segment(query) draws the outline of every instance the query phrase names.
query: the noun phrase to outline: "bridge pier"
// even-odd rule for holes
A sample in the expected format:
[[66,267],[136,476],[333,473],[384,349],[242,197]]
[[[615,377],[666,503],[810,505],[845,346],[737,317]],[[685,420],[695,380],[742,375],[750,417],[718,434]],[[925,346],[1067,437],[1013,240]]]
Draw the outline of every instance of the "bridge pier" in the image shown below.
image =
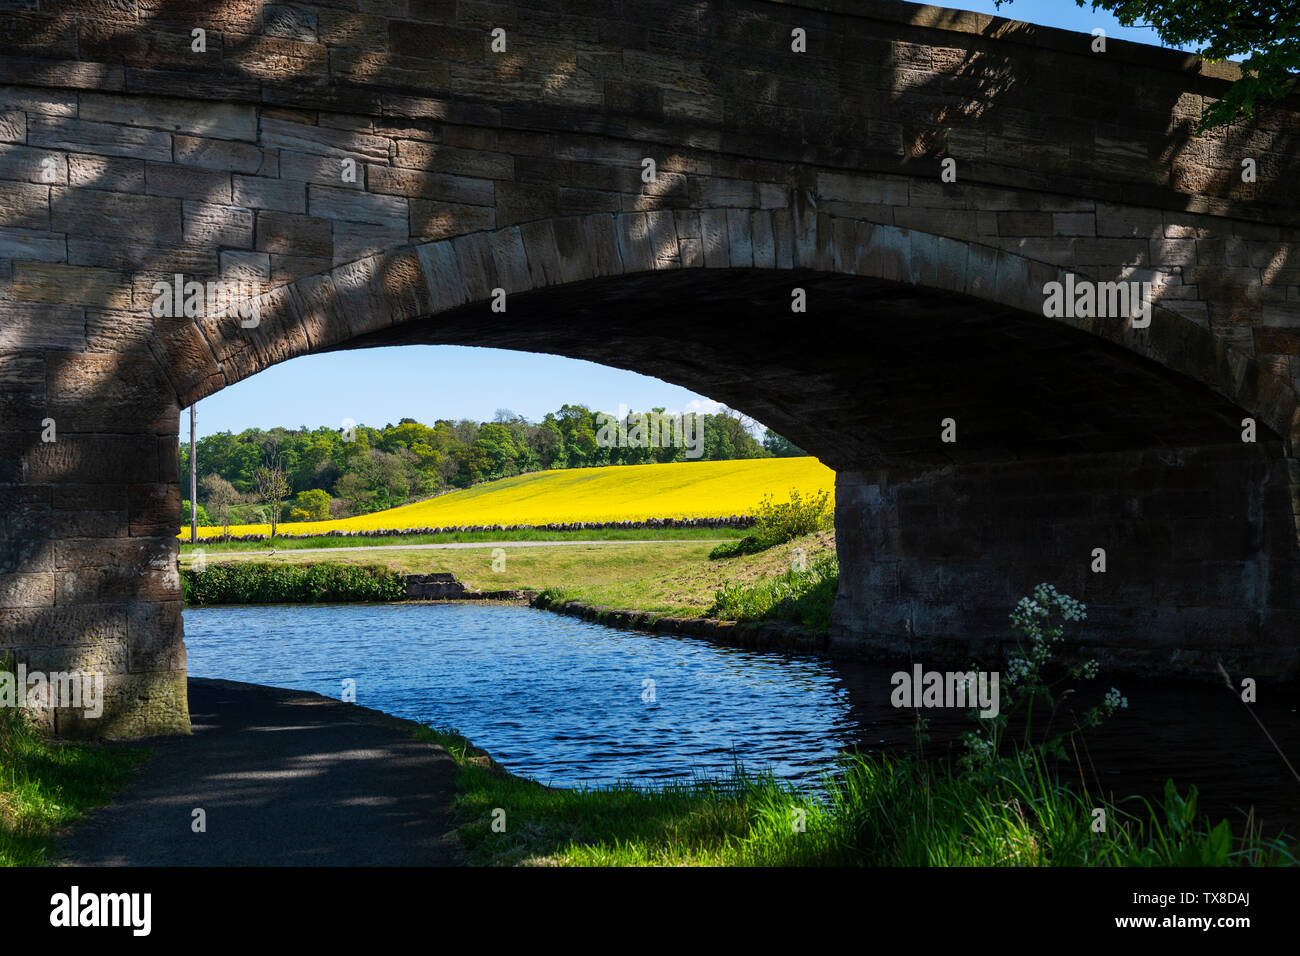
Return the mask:
[[[0,654],[31,674],[80,676],[79,706],[62,706],[48,683],[33,683],[29,713],[48,729],[64,735],[122,738],[190,732],[176,532],[180,503],[175,405],[166,403],[158,416],[149,415],[149,378],[130,379],[114,361],[98,376],[83,367],[79,392],[60,376],[59,397],[27,396],[41,405],[17,420],[51,423],[45,428],[0,434],[5,449],[0,464]],[[23,396],[9,394],[0,403],[5,412],[22,411]],[[43,362],[48,373],[65,363],[47,354]],[[36,391],[45,388],[44,375],[30,382]]]
[[[1300,567],[1292,522],[1287,462],[1280,441],[1254,445],[1240,443],[965,465],[915,472],[839,472],[837,482],[837,540],[842,575],[830,641],[833,651],[898,660],[995,666],[1011,645],[1008,615],[1018,600],[1043,581],[1088,604],[1087,620],[1068,632],[1067,643],[1100,660],[1102,672],[1217,680],[1216,660],[1235,674],[1259,677],[1294,677],[1300,657]],[[1105,551],[1105,571],[1094,571],[1096,548]]]

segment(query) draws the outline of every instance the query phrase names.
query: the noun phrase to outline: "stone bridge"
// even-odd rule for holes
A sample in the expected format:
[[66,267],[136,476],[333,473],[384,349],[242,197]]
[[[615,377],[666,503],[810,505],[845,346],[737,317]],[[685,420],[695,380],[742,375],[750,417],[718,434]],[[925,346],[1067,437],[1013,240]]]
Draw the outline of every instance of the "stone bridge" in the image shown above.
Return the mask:
[[[33,670],[97,669],[109,674],[107,716],[90,726],[69,710],[44,711],[57,730],[119,736],[188,730],[177,543],[179,410],[269,366],[309,352],[408,343],[468,344],[556,353],[647,373],[714,397],[765,422],[836,469],[841,583],[831,640],[837,649],[962,663],[995,650],[1014,600],[1045,580],[1089,603],[1084,642],[1112,669],[1209,677],[1216,661],[1262,679],[1294,676],[1300,612],[1297,540],[1300,349],[1300,111],[1294,99],[1244,124],[1196,136],[1194,124],[1238,69],[1114,40],[1100,53],[1089,36],[932,7],[867,0],[344,0],[275,4],[252,0],[16,0],[0,11],[0,645]],[[1149,313],[1044,314],[1045,285],[1052,282],[1147,282]],[[158,306],[174,277],[256,284],[258,319]]]

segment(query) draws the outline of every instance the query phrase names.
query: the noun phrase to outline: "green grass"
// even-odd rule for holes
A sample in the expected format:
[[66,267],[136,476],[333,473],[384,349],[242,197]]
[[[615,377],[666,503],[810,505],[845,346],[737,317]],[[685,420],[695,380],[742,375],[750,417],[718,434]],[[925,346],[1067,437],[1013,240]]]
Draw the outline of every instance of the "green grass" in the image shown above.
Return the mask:
[[[727,866],[1007,866],[1297,865],[1293,844],[1263,840],[1247,821],[1234,837],[1225,822],[1214,826],[1196,812],[1195,788],[1184,798],[1170,787],[1162,806],[1129,800],[1123,808],[1080,796],[1035,758],[1009,762],[992,777],[960,776],[943,765],[908,756],[886,758],[847,754],[824,782],[824,795],[814,797],[768,775],[748,773],[739,765],[726,777],[651,787],[630,784],[561,790],[511,775],[457,733],[425,727],[417,735],[445,747],[458,763],[457,834],[471,864],[488,865],[649,866],[694,865]],[[1093,832],[1094,807],[1106,809],[1107,832]],[[497,810],[504,810],[504,831],[492,828]]]
[[182,541],[181,556],[190,555],[197,547],[209,554],[233,552],[335,548],[380,547],[388,545],[407,545],[517,541],[632,541],[653,540],[684,541],[740,538],[746,533],[744,529],[721,527],[717,528],[603,528],[569,531],[550,531],[534,529],[519,529],[496,531],[452,532],[433,534],[389,535],[373,537],[345,537],[323,536],[300,539],[277,537],[269,541],[234,542],[204,541],[197,545]]
[[88,810],[105,804],[132,779],[151,751],[106,744],[60,742],[41,735],[13,710],[0,710],[0,866],[33,866],[46,864],[59,834],[81,819]]
[[839,571],[837,558],[831,554],[820,554],[801,570],[790,568],[781,573],[750,583],[725,582],[717,592],[715,603],[709,614],[724,620],[751,621],[783,621],[796,624],[812,632],[826,632],[830,626],[832,610],[838,587]]
[[[326,557],[329,563],[382,566],[402,574],[450,572],[469,589],[484,591],[508,590],[561,591],[571,599],[600,607],[686,617],[706,616],[724,584],[751,584],[791,568],[795,549],[801,549],[811,567],[822,553],[834,553],[834,538],[829,532],[802,537],[759,554],[721,561],[709,560],[710,542],[693,539],[641,541],[629,544],[559,544],[504,548],[504,564],[491,546],[456,549],[394,549],[358,548],[321,555],[288,549],[269,556],[265,550],[207,556],[207,568],[249,562],[295,565],[315,563]],[[180,559],[182,570],[193,566],[195,555],[183,552]]]

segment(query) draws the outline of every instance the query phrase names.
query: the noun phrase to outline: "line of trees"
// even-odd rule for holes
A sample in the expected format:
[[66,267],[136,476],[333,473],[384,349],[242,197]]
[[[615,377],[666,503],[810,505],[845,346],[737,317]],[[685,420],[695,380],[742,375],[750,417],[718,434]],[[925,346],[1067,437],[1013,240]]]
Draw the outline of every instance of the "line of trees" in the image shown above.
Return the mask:
[[[431,427],[409,418],[382,427],[247,429],[239,433],[221,432],[200,438],[197,444],[200,524],[218,525],[318,520],[370,513],[483,482],[540,470],[694,460],[721,460],[798,456],[806,453],[769,429],[761,443],[751,434],[747,421],[726,410],[714,414],[686,413],[703,435],[703,454],[689,458],[686,447],[608,447],[597,439],[601,428],[598,413],[580,405],[565,405],[535,424],[508,410],[499,410],[491,422],[437,420]],[[181,445],[182,474],[189,468],[189,448]],[[189,522],[189,501],[183,503],[183,522]]]

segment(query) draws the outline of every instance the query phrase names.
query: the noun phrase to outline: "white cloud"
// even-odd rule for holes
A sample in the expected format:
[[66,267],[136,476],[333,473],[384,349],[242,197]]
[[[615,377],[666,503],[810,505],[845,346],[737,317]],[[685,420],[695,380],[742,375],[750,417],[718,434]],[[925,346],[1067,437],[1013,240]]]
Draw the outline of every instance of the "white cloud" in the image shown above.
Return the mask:
[[722,403],[707,399],[693,399],[685,405],[682,412],[695,412],[703,414],[716,414],[726,407]]

